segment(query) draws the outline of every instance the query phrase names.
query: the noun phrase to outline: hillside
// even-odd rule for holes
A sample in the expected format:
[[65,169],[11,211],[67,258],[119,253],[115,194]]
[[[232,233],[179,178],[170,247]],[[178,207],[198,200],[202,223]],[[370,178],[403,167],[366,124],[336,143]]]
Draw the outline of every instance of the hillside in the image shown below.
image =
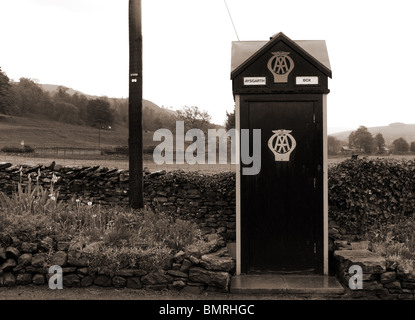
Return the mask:
[[[0,114],[0,148],[7,146],[19,147],[22,139],[26,145],[33,147],[68,147],[91,148],[97,148],[99,144],[104,148],[114,146],[126,146],[128,142],[128,128],[117,124],[113,125],[111,130],[99,130],[93,127],[74,125],[32,117],[22,117],[3,115]],[[152,134],[148,133],[148,134],[152,140]]]
[[[157,113],[160,114],[171,115],[175,113],[175,111],[173,110],[168,109],[160,107],[154,103],[148,100],[143,99],[143,108],[148,108],[153,110]],[[60,85],[46,84],[39,84],[42,88],[43,90],[52,94],[54,94],[57,90],[59,86]],[[73,88],[68,88],[67,93],[70,95],[77,93],[77,94],[86,96],[89,99],[95,99],[100,98],[102,97],[86,94],[77,90],[71,89]],[[107,97],[112,106],[118,102],[126,102],[128,98],[111,98]]]
[[[128,145],[128,116],[129,112],[128,99],[113,98],[92,96],[70,88],[65,88],[66,95],[59,96],[58,102],[64,101],[68,104],[72,104],[73,108],[61,110],[62,114],[70,115],[73,109],[84,110],[85,104],[82,99],[77,99],[72,95],[84,96],[88,99],[106,98],[114,112],[111,125],[100,129],[96,126],[87,125],[77,119],[70,119],[71,121],[61,121],[60,113],[54,110],[54,114],[58,117],[45,116],[45,110],[42,109],[43,105],[49,106],[55,104],[54,95],[60,86],[47,84],[36,84],[27,79],[24,89],[19,88],[24,96],[28,95],[30,101],[37,101],[42,98],[42,93],[50,93],[43,96],[45,103],[35,103],[29,107],[25,106],[24,113],[0,114],[0,149],[6,146],[20,148],[23,140],[25,145],[34,148],[55,147],[78,148],[108,148]],[[175,129],[176,111],[159,107],[155,103],[143,99],[143,149],[160,144],[153,141],[153,131],[162,128]],[[37,87],[41,87],[41,92],[37,91]],[[32,91],[38,94],[31,96]],[[78,125],[74,123],[80,123],[84,125]],[[219,126],[211,124],[215,128]],[[76,99],[71,101],[72,97]]]
[[[393,123],[387,126],[371,127],[366,128],[374,137],[377,133],[381,133],[385,139],[386,145],[390,145],[393,141],[401,137],[402,137],[409,143],[415,141],[415,124]],[[348,141],[348,137],[353,130],[346,131],[332,134],[331,135],[342,141]]]

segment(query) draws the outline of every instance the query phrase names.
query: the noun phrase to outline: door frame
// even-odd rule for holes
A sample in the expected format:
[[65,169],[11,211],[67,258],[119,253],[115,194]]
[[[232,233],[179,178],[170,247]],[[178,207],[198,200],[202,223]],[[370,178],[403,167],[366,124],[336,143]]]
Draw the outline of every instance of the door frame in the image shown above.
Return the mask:
[[[317,102],[317,107],[322,108],[319,119],[321,131],[322,145],[322,153],[321,157],[323,166],[322,173],[317,178],[317,183],[321,186],[322,194],[318,197],[319,207],[317,204],[316,208],[322,208],[322,221],[315,224],[321,229],[316,231],[318,235],[323,235],[317,245],[317,252],[315,262],[315,272],[321,274],[328,275],[328,177],[327,172],[328,168],[327,155],[327,94],[272,94],[264,95],[256,94],[254,95],[235,95],[235,121],[237,132],[240,132],[241,126],[241,103],[257,102],[302,101]],[[246,238],[244,240],[244,231],[242,228],[246,226],[241,223],[241,166],[240,161],[238,161],[236,173],[236,274],[246,273],[248,270],[249,257],[246,256],[247,248]],[[240,144],[239,135],[237,135],[237,159],[240,159]]]

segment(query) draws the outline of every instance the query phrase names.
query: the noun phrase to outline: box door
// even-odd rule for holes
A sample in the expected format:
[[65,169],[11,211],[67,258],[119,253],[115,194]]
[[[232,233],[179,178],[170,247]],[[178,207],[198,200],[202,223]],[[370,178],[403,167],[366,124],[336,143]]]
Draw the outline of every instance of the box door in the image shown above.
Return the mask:
[[319,124],[316,120],[320,118],[318,101],[245,101],[241,106],[241,128],[261,129],[261,170],[259,175],[241,175],[241,213],[242,235],[242,265],[246,272],[274,270],[289,271],[316,271],[320,260],[318,256],[321,250],[323,214],[322,201],[322,158],[320,154],[322,150]]

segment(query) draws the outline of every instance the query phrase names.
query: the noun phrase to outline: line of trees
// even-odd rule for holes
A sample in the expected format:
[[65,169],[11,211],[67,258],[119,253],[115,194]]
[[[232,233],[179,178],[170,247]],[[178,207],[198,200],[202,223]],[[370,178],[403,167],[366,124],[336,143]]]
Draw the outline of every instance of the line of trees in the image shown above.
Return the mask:
[[[384,137],[381,133],[377,133],[374,137],[365,126],[361,126],[355,131],[351,132],[348,138],[349,140],[349,147],[358,149],[362,151],[367,154],[371,154],[375,152],[382,153],[387,150]],[[410,151],[415,152],[415,142],[408,143],[403,137],[394,140],[392,143],[393,152],[398,153],[402,152],[404,153]]]
[[[0,68],[0,113],[18,116],[35,116],[66,123],[99,127],[107,127],[117,123],[128,125],[128,99],[117,99],[104,97],[92,98],[76,92],[70,96],[68,87],[61,86],[52,94],[44,89],[32,79],[22,78],[17,82],[12,82]],[[186,106],[175,112],[164,108],[160,108],[148,101],[143,100],[143,130],[154,131],[161,128],[175,130],[177,120],[185,121],[186,128],[199,128],[205,131],[211,124],[211,115],[195,106],[190,107]]]
[[18,82],[11,82],[9,78],[0,70],[0,113],[19,116],[37,116],[66,123],[96,126],[98,125],[107,126],[112,125],[116,117],[116,112],[110,107],[110,103],[106,97],[94,99],[89,99],[84,95],[75,93],[71,96],[68,92],[68,88],[60,86],[54,94],[49,93],[31,79],[25,78],[20,78]]
[[[361,126],[355,131],[351,132],[348,138],[348,146],[349,150],[351,150],[367,154],[379,153],[383,153],[390,152],[386,145],[385,139],[381,133],[377,133],[374,137],[368,130],[365,126]],[[408,143],[402,136],[392,142],[391,147],[395,153],[415,152],[415,142]],[[332,136],[328,136],[328,151],[329,155],[333,155],[338,154],[342,147],[342,142],[336,138]]]

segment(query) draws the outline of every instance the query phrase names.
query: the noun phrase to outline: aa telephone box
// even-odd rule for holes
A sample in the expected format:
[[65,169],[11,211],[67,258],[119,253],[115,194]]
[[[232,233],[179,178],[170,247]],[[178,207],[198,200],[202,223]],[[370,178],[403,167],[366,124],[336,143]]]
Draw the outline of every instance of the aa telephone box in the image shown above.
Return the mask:
[[[328,83],[331,72],[325,41],[318,40],[294,41],[282,33],[278,33],[268,41],[240,41],[232,43],[232,67],[231,76],[236,107],[236,128],[239,133],[239,156],[248,151],[241,148],[249,148],[250,154],[260,144],[260,170],[255,174],[244,174],[244,168],[249,167],[240,159],[237,172],[237,235],[236,244],[237,274],[273,271],[294,272],[313,272],[321,274],[328,274],[328,231],[326,97],[329,92]],[[255,139],[254,130],[259,135]],[[250,135],[242,134],[243,130]],[[249,141],[244,140],[249,135]]]

